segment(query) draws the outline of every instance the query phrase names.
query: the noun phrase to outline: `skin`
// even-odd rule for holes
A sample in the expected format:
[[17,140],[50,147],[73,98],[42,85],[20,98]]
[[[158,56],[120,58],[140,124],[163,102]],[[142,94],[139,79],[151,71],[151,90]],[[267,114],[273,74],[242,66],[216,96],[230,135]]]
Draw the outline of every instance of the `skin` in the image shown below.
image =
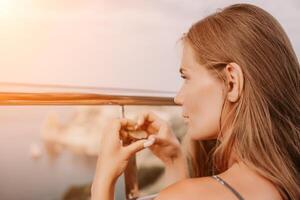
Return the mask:
[[[145,148],[143,143],[151,144],[147,147],[165,164],[167,174],[173,178],[172,182],[163,189],[159,193],[155,200],[178,200],[187,199],[191,200],[208,199],[210,200],[221,199],[235,200],[237,198],[228,189],[210,177],[192,178],[188,178],[188,168],[179,143],[169,124],[150,111],[140,114],[137,121],[133,121],[128,119],[114,119],[111,123],[106,125],[104,141],[101,147],[96,169],[96,173],[92,185],[92,200],[113,200],[114,196],[113,192],[117,178],[123,173],[131,156]],[[233,105],[238,100],[243,88],[244,80],[243,74],[240,66],[235,63],[229,63],[224,69],[227,79],[227,85],[225,85],[203,66],[196,61],[192,47],[186,42],[183,49],[181,65],[181,76],[185,79],[183,84],[174,99],[174,102],[182,106],[182,114],[188,126],[187,134],[189,134],[193,140],[203,140],[217,138],[219,131],[219,120],[221,116],[221,109],[224,101],[228,101],[230,111],[230,105]],[[274,186],[264,178],[252,171],[242,162],[236,159],[234,155],[230,157],[228,170],[218,175],[231,185],[235,189],[246,199],[280,200],[281,198],[278,192]],[[124,133],[125,128],[140,130],[145,130],[149,135],[148,140],[141,140],[124,147],[120,141],[120,132]]]
[[224,87],[221,82],[211,75],[209,71],[204,67],[199,65],[195,59],[193,59],[194,53],[192,49],[187,42],[184,46],[180,70],[181,76],[184,80],[184,82],[181,87],[173,101],[182,106],[182,114],[186,119],[188,126],[187,134],[189,134],[193,140],[197,140],[212,139],[217,137],[218,133],[218,128],[219,119],[221,114],[221,110],[223,102],[223,96],[222,91]]

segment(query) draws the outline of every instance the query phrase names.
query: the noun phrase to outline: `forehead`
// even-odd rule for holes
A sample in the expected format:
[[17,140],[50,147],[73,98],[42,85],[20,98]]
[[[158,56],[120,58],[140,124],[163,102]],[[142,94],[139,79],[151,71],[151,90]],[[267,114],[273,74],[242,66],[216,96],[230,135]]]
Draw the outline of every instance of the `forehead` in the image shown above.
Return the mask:
[[182,73],[190,71],[195,71],[195,70],[199,71],[203,70],[204,67],[199,64],[195,58],[195,53],[191,46],[186,41],[185,44],[183,46],[181,62],[181,65],[179,69],[179,72]]

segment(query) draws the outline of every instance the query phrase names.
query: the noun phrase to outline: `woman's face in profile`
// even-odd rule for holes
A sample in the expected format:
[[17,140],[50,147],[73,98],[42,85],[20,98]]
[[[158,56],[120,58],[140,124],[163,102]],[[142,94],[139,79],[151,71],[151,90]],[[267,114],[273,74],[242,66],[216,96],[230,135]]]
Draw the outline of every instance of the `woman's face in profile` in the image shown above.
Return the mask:
[[221,112],[223,101],[222,91],[223,85],[221,81],[204,67],[195,60],[194,51],[188,42],[184,42],[181,64],[181,77],[184,79],[180,89],[174,99],[174,103],[182,105],[182,114],[186,119],[187,126],[188,128],[187,133],[195,140],[202,140],[218,138],[217,137],[219,129],[219,121],[221,116]]

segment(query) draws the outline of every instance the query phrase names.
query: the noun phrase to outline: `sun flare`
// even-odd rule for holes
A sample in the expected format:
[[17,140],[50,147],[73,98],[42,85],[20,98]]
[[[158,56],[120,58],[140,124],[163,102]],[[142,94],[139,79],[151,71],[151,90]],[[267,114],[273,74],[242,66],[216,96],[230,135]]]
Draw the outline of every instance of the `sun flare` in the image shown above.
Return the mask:
[[9,15],[13,14],[13,12],[16,7],[16,2],[13,0],[0,0],[0,17],[3,16],[11,16]]

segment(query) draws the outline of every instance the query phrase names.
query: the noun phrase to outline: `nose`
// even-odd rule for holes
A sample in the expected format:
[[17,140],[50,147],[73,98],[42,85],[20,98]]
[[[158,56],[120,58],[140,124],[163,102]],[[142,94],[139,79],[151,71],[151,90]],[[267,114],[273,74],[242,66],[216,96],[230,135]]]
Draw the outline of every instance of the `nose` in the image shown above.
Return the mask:
[[174,98],[174,103],[180,105],[184,104],[183,103],[183,99],[182,96],[180,92],[178,92]]

